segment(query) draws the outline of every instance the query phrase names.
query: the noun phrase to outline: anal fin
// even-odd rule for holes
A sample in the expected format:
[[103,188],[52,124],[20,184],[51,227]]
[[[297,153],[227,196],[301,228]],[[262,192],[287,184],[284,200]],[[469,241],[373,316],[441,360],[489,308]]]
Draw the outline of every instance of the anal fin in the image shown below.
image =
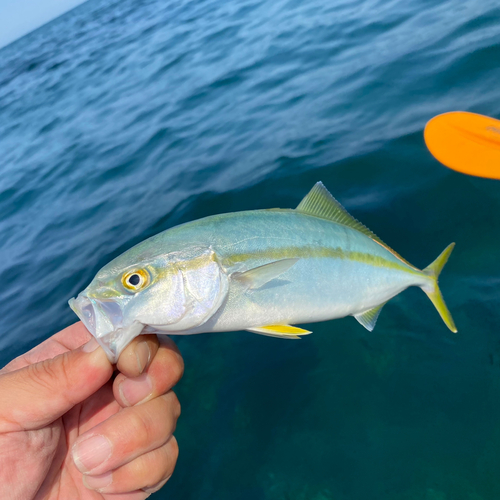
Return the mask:
[[354,315],[355,319],[363,326],[369,331],[373,331],[381,310],[386,303],[386,302],[381,304],[360,314]]
[[258,327],[247,329],[247,331],[263,335],[268,336],[287,339],[300,339],[300,335],[307,335],[313,332],[296,327],[289,325],[268,325],[266,326]]

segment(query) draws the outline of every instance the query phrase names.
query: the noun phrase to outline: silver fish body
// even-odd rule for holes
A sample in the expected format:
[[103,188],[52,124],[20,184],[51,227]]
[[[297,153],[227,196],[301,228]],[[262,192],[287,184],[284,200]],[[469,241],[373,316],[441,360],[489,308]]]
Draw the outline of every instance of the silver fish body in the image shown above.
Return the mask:
[[285,338],[295,338],[309,332],[290,325],[328,320],[352,315],[369,330],[373,329],[381,307],[394,296],[410,286],[419,286],[428,294],[450,329],[456,330],[437,286],[437,276],[451,252],[452,245],[428,268],[422,271],[409,264],[351,216],[331,196],[319,182],[295,210],[281,209],[259,210],[216,215],[174,227],[142,242],[115,259],[100,270],[92,282],[70,305],[106,350],[111,360],[115,361],[125,346],[141,332],[185,334],[243,330]]

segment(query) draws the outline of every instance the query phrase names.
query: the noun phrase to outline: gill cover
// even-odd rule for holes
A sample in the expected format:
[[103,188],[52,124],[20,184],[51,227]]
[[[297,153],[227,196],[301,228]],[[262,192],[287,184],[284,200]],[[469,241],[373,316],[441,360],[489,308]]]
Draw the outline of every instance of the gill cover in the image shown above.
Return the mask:
[[[149,326],[148,331],[157,331],[164,332],[173,331],[180,333],[204,324],[221,306],[228,292],[228,277],[218,262],[215,253],[209,249],[189,258],[181,254],[170,254],[173,259],[172,267],[176,275],[175,285],[177,289],[176,293],[165,293],[167,290],[156,290],[157,297],[168,296],[168,303],[162,307],[159,303],[156,312],[150,317],[143,317],[140,321]],[[161,279],[158,286],[162,286]]]

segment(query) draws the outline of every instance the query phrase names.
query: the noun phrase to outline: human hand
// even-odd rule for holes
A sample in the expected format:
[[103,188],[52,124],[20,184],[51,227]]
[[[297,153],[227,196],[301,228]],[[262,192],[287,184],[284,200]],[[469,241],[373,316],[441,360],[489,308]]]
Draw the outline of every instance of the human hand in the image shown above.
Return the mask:
[[178,453],[177,443],[173,434],[181,406],[171,389],[183,374],[183,361],[174,343],[166,337],[160,343],[155,335],[138,336],[124,351],[116,364],[120,373],[112,380],[113,368],[102,350],[80,322],[67,328],[13,361],[0,371],[0,498],[12,500],[44,499],[117,500],[143,500],[163,486],[173,472]]

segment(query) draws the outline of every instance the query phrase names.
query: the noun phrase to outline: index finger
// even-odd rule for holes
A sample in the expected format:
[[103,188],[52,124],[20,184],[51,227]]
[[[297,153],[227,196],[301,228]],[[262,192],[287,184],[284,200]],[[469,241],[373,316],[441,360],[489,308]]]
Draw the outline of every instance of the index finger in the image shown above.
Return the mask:
[[53,358],[68,351],[76,349],[89,341],[92,337],[83,324],[79,321],[69,326],[63,330],[53,335],[46,340],[42,342],[29,351],[21,355],[13,360],[0,370],[0,373],[5,373],[20,369],[26,366],[40,362],[49,359]]

